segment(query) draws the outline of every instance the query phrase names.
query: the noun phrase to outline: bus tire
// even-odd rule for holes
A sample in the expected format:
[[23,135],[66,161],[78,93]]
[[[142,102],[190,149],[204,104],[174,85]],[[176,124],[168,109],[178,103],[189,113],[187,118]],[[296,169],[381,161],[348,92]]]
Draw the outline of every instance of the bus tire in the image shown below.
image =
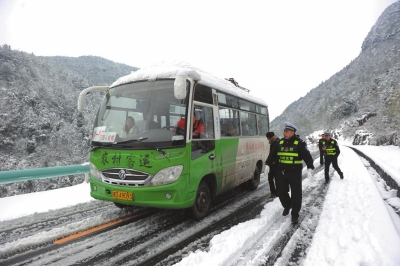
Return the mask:
[[195,201],[192,207],[189,208],[189,213],[192,219],[196,220],[196,221],[200,220],[206,216],[207,215],[211,205],[211,195],[210,190],[208,185],[205,181],[201,181],[197,190],[196,195]]
[[123,204],[114,202],[114,205],[119,208],[122,209],[128,207],[128,205]]
[[251,178],[248,182],[248,188],[253,191],[256,190],[260,182],[260,171],[258,167],[256,166],[254,171],[252,179]]

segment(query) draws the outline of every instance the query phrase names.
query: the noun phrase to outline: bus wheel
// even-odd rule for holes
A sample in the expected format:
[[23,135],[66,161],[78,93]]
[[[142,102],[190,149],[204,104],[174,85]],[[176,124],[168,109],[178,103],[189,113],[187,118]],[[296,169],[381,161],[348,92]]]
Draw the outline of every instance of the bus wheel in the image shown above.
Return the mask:
[[210,208],[211,204],[211,195],[210,190],[206,182],[202,181],[201,181],[198,188],[196,197],[195,201],[193,205],[189,210],[189,212],[191,216],[194,220],[200,220],[206,216]]
[[251,178],[248,182],[248,186],[250,190],[256,190],[260,182],[260,172],[258,167],[256,165],[252,179]]
[[122,209],[128,207],[128,205],[123,204],[114,202],[115,206],[117,206],[117,207]]

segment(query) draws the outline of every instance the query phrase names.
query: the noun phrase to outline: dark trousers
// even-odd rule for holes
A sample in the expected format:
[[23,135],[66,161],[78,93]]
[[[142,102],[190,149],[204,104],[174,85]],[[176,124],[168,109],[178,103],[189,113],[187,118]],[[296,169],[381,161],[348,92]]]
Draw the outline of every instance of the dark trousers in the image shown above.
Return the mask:
[[[283,175],[282,171],[278,170],[277,172],[276,180],[277,186],[278,196],[282,205],[285,209],[292,208],[291,215],[297,218],[299,217],[299,212],[301,208],[302,200],[302,176],[301,171],[291,172],[285,172]],[[289,189],[289,185],[291,190],[291,198],[288,193]]]
[[276,167],[270,167],[270,170],[268,174],[268,180],[270,188],[271,195],[272,194],[277,194],[276,186],[275,184],[275,180],[274,180],[276,176]]
[[324,163],[324,155],[322,150],[320,150],[320,164],[323,165]]
[[341,177],[343,174],[338,165],[337,158],[336,156],[326,156],[325,159],[325,178],[328,182],[329,178],[329,168],[331,163],[333,167]]

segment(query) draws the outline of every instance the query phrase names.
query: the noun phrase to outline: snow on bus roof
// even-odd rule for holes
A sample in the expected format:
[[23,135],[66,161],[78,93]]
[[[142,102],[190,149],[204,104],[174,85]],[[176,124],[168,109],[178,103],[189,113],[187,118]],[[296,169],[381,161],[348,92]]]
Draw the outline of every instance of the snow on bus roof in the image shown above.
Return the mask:
[[163,62],[159,64],[140,69],[128,75],[121,77],[110,86],[109,88],[132,82],[142,80],[146,80],[153,81],[160,78],[174,78],[181,75],[187,76],[197,81],[201,84],[217,89],[221,91],[250,101],[264,106],[268,106],[265,101],[254,96],[237,87],[229,81],[216,77],[193,66],[186,62],[180,61],[175,61],[171,62]]

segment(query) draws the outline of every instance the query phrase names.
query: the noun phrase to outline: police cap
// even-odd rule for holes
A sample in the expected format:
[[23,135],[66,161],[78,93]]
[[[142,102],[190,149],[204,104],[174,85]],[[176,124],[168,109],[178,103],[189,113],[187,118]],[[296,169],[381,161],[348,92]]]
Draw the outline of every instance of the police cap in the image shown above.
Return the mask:
[[284,130],[291,130],[295,132],[298,130],[296,126],[289,122],[285,122],[285,125]]

